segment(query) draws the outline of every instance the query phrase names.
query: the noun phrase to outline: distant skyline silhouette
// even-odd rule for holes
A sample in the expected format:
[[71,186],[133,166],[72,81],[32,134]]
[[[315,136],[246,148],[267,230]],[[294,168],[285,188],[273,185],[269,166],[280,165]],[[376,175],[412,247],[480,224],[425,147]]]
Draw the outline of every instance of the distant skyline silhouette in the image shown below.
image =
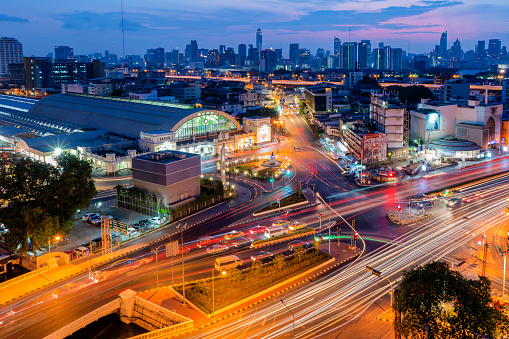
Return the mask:
[[[182,51],[191,40],[197,40],[199,48],[218,48],[219,43],[234,47],[241,43],[256,45],[255,34],[258,27],[263,31],[263,48],[283,48],[283,56],[288,57],[288,43],[298,42],[302,48],[309,48],[314,55],[318,47],[333,51],[333,39],[336,35],[343,42],[369,39],[375,48],[380,42],[415,53],[429,52],[438,44],[442,31],[448,31],[448,48],[458,38],[464,51],[473,50],[478,40],[501,39],[503,45],[509,44],[509,32],[505,28],[508,22],[509,0],[462,0],[383,0],[377,1],[277,0],[213,0],[164,1],[156,0],[124,0],[125,53],[143,55],[148,48],[164,47],[167,51],[175,47]],[[122,46],[120,0],[73,2],[61,0],[47,0],[43,2],[30,0],[19,2],[2,2],[3,12],[0,16],[0,35],[17,38],[23,44],[24,54],[46,56],[57,45],[71,45],[76,55],[108,51],[122,56]]]

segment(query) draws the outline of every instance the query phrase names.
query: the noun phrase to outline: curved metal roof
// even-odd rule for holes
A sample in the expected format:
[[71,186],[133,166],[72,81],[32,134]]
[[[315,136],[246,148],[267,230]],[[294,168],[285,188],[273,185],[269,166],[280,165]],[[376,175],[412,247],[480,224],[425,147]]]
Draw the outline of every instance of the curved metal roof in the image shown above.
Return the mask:
[[441,138],[439,139],[430,141],[426,147],[428,148],[441,150],[452,151],[473,151],[482,149],[483,148],[474,143],[470,141],[462,139],[452,138]]
[[0,137],[9,138],[21,133],[26,133],[30,131],[26,130],[12,126],[0,126]]
[[161,102],[145,102],[141,100],[135,100],[84,95],[61,94],[49,96],[41,100],[32,107],[28,113],[37,116],[42,116],[91,128],[104,129],[119,134],[139,138],[140,132],[156,130],[173,130],[176,125],[180,125],[196,113],[201,112],[210,112],[227,117],[239,127],[235,119],[228,114],[218,111],[192,109],[188,106]]

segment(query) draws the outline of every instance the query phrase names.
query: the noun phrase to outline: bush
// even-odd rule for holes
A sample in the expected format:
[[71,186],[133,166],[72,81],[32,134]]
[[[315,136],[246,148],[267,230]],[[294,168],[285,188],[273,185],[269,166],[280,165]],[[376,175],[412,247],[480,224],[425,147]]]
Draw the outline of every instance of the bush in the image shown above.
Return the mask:
[[[285,258],[280,255],[276,256],[271,263],[261,266],[240,271],[236,270],[228,271],[228,275],[219,277],[217,275],[214,280],[215,308],[217,310],[268,288],[303,272],[330,259],[330,255],[313,248],[304,252],[298,257],[294,255]],[[186,298],[187,298],[206,313],[211,313],[212,309],[212,284],[211,279],[201,280],[201,281],[188,284],[186,288]],[[176,287],[177,292],[182,292],[182,285]]]
[[300,202],[307,201],[307,200],[301,190],[297,190],[296,192],[280,201],[280,204],[276,202],[271,204],[265,208],[264,208],[258,212],[260,212],[267,211],[275,209],[279,209],[279,207],[283,208],[284,207],[295,204]]

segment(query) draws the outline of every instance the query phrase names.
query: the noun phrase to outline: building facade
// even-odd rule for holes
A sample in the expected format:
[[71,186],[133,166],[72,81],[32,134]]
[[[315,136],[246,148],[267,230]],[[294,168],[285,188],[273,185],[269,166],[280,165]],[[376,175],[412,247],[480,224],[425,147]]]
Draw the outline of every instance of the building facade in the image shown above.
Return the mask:
[[22,45],[17,39],[13,38],[5,37],[0,37],[0,75],[8,75],[8,68],[9,64],[19,64],[23,63],[23,52]]

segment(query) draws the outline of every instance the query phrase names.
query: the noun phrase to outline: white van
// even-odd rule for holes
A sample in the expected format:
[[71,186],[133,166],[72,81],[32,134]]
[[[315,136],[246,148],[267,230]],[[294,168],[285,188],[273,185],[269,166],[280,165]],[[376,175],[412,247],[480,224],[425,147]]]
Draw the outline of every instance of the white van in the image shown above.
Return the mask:
[[215,264],[215,268],[219,271],[227,271],[228,269],[235,268],[242,265],[242,260],[238,258],[238,257],[234,255],[230,255],[230,256],[221,257],[216,259]]
[[264,234],[265,234],[266,237],[269,238],[285,234],[289,233],[287,232],[289,231],[285,228],[281,226],[270,226],[272,227],[267,227],[267,228]]

